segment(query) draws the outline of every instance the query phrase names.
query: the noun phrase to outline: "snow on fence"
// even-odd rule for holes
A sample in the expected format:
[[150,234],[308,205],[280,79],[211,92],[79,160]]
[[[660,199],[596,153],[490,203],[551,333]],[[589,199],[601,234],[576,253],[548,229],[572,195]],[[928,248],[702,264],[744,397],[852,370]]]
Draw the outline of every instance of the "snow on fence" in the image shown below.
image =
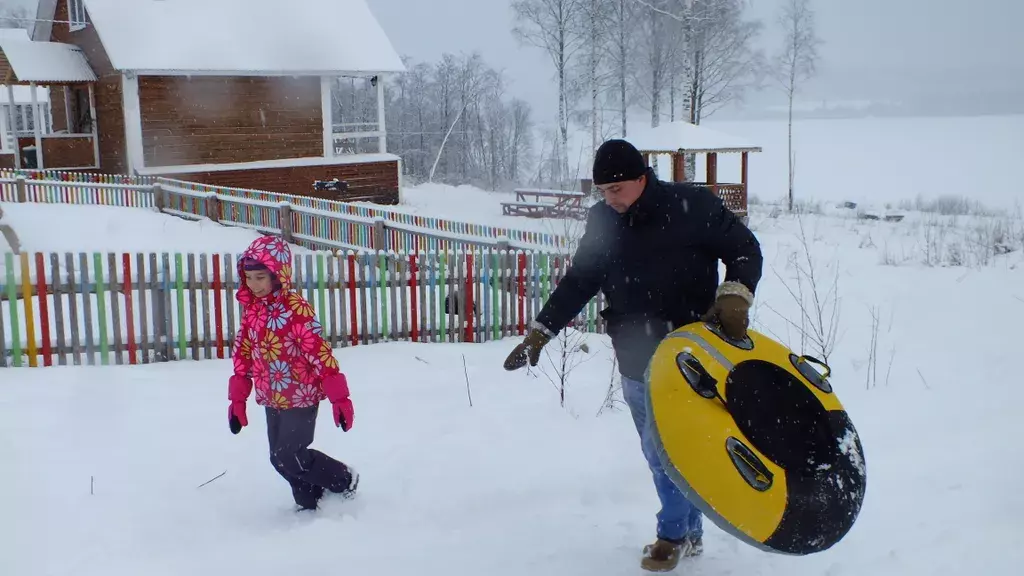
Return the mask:
[[[25,366],[134,364],[189,359],[228,358],[238,328],[241,309],[234,297],[240,283],[235,264],[239,254],[117,253],[7,253],[0,291],[0,366]],[[419,342],[482,342],[525,333],[527,327],[569,265],[564,258],[545,252],[484,250],[404,253],[338,251],[293,256],[293,287],[314,306],[325,337],[333,347],[401,340]],[[605,326],[598,313],[603,306],[600,294],[587,305],[572,325],[586,332],[604,332]]]
[[[527,250],[565,251],[568,240],[557,235],[426,217],[385,209],[316,198],[248,189],[214,186],[166,178],[53,171],[19,170],[0,170],[0,201],[105,205],[156,209],[185,218],[208,218],[228,225],[243,226],[274,234],[294,233],[291,241],[315,249],[359,249],[407,251],[471,249],[475,247],[496,246]],[[163,196],[158,198],[153,189],[163,190]],[[282,206],[290,209],[282,220]]]

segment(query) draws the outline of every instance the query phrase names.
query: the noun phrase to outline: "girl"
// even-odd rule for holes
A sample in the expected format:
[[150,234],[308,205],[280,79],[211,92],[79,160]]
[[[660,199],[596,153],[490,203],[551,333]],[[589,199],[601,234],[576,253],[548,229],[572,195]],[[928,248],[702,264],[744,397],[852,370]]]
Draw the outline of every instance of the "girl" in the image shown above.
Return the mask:
[[229,429],[236,435],[247,425],[246,403],[255,382],[257,404],[265,407],[271,463],[290,485],[298,510],[315,510],[326,491],[352,497],[358,484],[358,474],[350,467],[308,446],[313,442],[319,403],[326,398],[332,403],[334,424],[346,431],[352,428],[354,412],[345,375],[340,372],[330,346],[322,337],[322,329],[310,304],[299,294],[291,289],[291,252],[288,243],[272,236],[264,236],[251,243],[238,262],[239,278],[244,278],[235,297],[243,306],[240,330],[233,346],[234,375],[229,378]]

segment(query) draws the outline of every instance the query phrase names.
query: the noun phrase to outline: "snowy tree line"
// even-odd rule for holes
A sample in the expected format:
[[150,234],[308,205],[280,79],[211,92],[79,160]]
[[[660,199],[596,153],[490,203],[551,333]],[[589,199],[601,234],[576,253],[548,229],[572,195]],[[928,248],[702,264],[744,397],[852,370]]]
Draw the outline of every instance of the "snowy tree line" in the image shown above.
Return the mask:
[[388,140],[388,151],[402,156],[407,178],[414,182],[430,180],[454,184],[468,183],[495,190],[530,179],[537,166],[534,159],[535,128],[531,108],[524,100],[506,96],[506,81],[501,74],[487,65],[478,53],[460,55],[444,54],[438,62],[430,63],[404,58],[407,71],[390,79],[385,91]]
[[759,86],[766,66],[766,56],[752,45],[763,24],[745,18],[746,0],[513,0],[512,5],[517,23],[513,32],[522,43],[543,49],[551,58],[558,85],[560,143],[567,149],[570,123],[589,131],[592,148],[606,138],[626,135],[626,118],[630,108],[638,107],[650,112],[651,124],[682,119],[697,124],[724,105],[742,98],[746,90]]
[[[697,124],[728,104],[741,101],[749,90],[762,90],[773,79],[778,79],[790,98],[809,61],[813,60],[813,21],[806,0],[788,0],[778,21],[788,37],[781,55],[771,58],[754,45],[765,24],[747,16],[750,0],[512,0],[515,19],[514,35],[524,44],[542,49],[551,59],[558,86],[558,126],[560,147],[568,153],[568,136],[571,124],[590,133],[590,153],[606,138],[627,136],[627,113],[635,107],[649,112],[651,127],[666,121],[684,120]],[[799,53],[793,53],[792,33],[799,35]],[[799,30],[793,30],[793,12],[799,12]]]

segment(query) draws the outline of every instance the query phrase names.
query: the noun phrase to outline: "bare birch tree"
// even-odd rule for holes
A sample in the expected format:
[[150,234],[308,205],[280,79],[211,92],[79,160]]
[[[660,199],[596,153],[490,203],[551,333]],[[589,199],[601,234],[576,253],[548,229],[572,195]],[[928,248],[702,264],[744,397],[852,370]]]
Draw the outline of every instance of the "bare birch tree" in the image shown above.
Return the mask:
[[[583,43],[580,20],[583,15],[586,0],[513,0],[511,5],[515,14],[516,25],[513,29],[513,33],[520,42],[543,49],[550,57],[554,65],[558,83],[560,152],[557,157],[564,159],[568,158],[568,143],[569,117],[572,107],[570,98],[571,86],[570,70]],[[568,172],[568,167],[564,166],[563,172]]]
[[589,110],[585,116],[591,133],[591,144],[590,157],[592,158],[600,142],[602,116],[599,109],[600,96],[606,87],[606,78],[604,72],[605,47],[609,30],[604,21],[607,13],[612,7],[612,0],[585,0],[582,11],[581,23],[583,28],[582,35],[586,53],[586,62],[583,82],[589,94]]
[[795,160],[792,149],[793,129],[793,111],[794,97],[801,82],[810,78],[815,74],[820,40],[816,35],[814,16],[809,0],[785,0],[777,21],[785,33],[783,47],[776,59],[773,76],[780,85],[788,100],[788,211],[793,212],[794,200]]
[[641,52],[638,56],[638,65],[634,70],[634,77],[638,91],[645,97],[651,117],[651,126],[660,125],[662,98],[667,89],[674,58],[674,45],[677,41],[680,21],[665,16],[665,9],[677,0],[645,0],[638,20],[637,30],[638,34],[637,43]]
[[744,19],[745,0],[673,0],[664,3],[659,0],[634,0],[660,15],[683,23],[688,63],[684,79],[691,123],[696,124],[730,102],[742,100],[747,89],[755,87],[765,66],[763,53],[752,46],[763,26],[758,20],[749,21]]
[[612,75],[614,79],[618,92],[616,101],[619,107],[619,114],[621,126],[620,137],[627,137],[627,123],[630,94],[628,87],[629,72],[632,64],[635,51],[635,42],[632,36],[634,31],[637,11],[634,0],[611,0],[609,8],[606,13],[607,17],[603,20],[605,31],[603,45],[607,53]]

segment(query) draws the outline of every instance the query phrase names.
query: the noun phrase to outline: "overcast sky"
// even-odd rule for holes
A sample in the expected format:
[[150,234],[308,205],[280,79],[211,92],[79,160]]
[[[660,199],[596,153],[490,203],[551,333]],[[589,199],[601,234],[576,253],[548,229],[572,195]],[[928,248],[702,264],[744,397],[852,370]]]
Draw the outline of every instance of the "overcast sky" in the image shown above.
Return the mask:
[[[1024,35],[1017,29],[1024,20],[1024,0],[811,0],[817,13],[819,36],[823,39],[821,73],[807,92],[810,98],[903,100],[952,94],[964,97],[981,92],[1014,92],[1024,101]],[[528,100],[540,116],[555,114],[554,70],[546,56],[536,48],[518,46],[511,33],[512,16],[508,0],[366,0],[399,52],[422,61],[434,61],[444,52],[479,51],[491,66],[505,71],[510,81],[509,94]],[[750,0],[750,17],[762,19],[767,24],[760,44],[767,50],[774,50],[781,37],[773,21],[782,0]],[[0,0],[0,4],[20,4],[34,8],[36,0]],[[762,104],[769,95],[749,97],[750,105]],[[344,23],[339,23],[339,33],[344,33]]]
[[[963,93],[975,90],[1014,90],[1024,97],[1024,35],[1018,30],[1024,19],[1024,0],[811,0],[817,14],[819,36],[823,39],[819,79],[807,91],[815,96],[837,99],[885,98],[885,93],[891,93],[891,100],[903,100],[936,91]],[[531,102],[541,112],[554,113],[557,101],[553,81],[553,67],[539,49],[519,47],[511,34],[512,16],[508,0],[435,0],[416,2],[405,0],[367,0],[400,52],[433,61],[444,51],[471,51],[477,48],[492,66],[506,70],[514,85],[509,90]],[[783,0],[750,0],[750,16],[766,23],[761,46],[772,52],[782,38],[773,21]],[[759,99],[752,95],[751,105]]]

